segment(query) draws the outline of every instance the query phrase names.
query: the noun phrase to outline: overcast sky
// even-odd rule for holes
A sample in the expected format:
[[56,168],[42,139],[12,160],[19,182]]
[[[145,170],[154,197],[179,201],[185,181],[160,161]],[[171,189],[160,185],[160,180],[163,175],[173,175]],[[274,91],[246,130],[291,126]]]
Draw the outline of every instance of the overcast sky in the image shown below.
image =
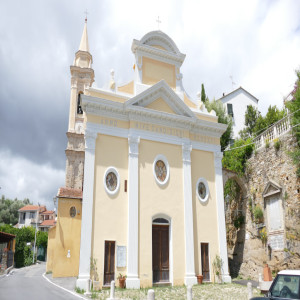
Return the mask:
[[181,52],[187,54],[181,70],[185,89],[194,100],[203,82],[209,99],[220,98],[223,92],[227,93],[241,86],[260,100],[259,109],[264,116],[269,105],[276,105],[281,108],[284,98],[292,89],[296,78],[295,71],[300,65],[300,1],[296,0],[203,1],[137,0],[104,1],[54,0],[49,1],[11,0],[0,2],[1,17],[0,22],[0,168],[0,193],[8,198],[29,199],[35,203],[47,204],[49,209],[53,208],[52,199],[56,194],[59,187],[64,186],[65,174],[65,150],[67,142],[66,135],[68,121],[70,86],[70,73],[69,66],[73,63],[74,55],[79,46],[84,24],[84,11],[88,9],[88,32],[90,48],[94,63],[95,81],[94,86],[101,87],[107,83],[111,69],[115,69],[115,80],[120,84],[130,81],[133,77],[133,55],[131,51],[132,39],[141,39],[147,32],[158,29],[157,16],[162,22],[159,28],[173,39]]

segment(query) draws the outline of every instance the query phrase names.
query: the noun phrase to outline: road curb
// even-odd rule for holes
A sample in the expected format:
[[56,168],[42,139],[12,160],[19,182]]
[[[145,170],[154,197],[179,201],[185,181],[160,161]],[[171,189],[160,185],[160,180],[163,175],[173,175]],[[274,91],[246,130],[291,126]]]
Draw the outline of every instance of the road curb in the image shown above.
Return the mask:
[[76,296],[81,299],[85,299],[83,300],[89,299],[78,294],[65,288],[60,286],[57,284],[53,282],[44,275],[47,273],[43,273],[43,275],[42,275],[44,278],[45,279],[52,284],[57,287],[63,290],[72,294],[72,295]]

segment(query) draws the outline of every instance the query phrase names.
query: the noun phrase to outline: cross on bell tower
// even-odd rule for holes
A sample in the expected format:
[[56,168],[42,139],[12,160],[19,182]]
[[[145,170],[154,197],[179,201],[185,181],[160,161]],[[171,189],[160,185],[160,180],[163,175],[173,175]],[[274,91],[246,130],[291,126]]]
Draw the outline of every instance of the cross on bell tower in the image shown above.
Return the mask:
[[161,22],[160,18],[159,20],[159,15],[157,19],[156,20],[156,21],[158,25],[158,30],[160,30],[159,26]]

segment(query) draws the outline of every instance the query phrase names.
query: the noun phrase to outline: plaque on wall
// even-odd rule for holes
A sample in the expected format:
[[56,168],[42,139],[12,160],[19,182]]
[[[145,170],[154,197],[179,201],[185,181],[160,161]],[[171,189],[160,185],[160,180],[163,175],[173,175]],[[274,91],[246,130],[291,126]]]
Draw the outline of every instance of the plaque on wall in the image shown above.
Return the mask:
[[126,253],[126,246],[117,246],[117,267],[126,267],[126,258],[127,260]]

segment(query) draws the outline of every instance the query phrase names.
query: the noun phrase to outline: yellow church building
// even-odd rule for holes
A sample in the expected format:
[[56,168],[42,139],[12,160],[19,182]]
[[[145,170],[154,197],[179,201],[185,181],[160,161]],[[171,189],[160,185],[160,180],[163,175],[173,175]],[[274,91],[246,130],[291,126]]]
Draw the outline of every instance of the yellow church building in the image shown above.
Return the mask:
[[126,288],[139,288],[162,284],[173,285],[192,285],[197,283],[196,275],[202,274],[205,281],[214,281],[212,264],[217,255],[223,260],[222,281],[229,282],[225,223],[220,138],[227,126],[218,122],[214,112],[208,113],[200,99],[190,99],[183,87],[180,69],[185,58],[171,38],[161,31],[149,32],[139,40],[133,40],[131,49],[135,59],[133,80],[119,87],[114,79],[113,71],[106,89],[93,88],[94,74],[88,40],[86,22],[82,38],[71,69],[71,85],[66,171],[66,185],[58,191],[58,217],[56,226],[49,231],[47,271],[52,271],[53,277],[78,276],[76,285],[88,291],[90,279],[99,280],[100,287],[107,286],[121,274],[126,275]]

